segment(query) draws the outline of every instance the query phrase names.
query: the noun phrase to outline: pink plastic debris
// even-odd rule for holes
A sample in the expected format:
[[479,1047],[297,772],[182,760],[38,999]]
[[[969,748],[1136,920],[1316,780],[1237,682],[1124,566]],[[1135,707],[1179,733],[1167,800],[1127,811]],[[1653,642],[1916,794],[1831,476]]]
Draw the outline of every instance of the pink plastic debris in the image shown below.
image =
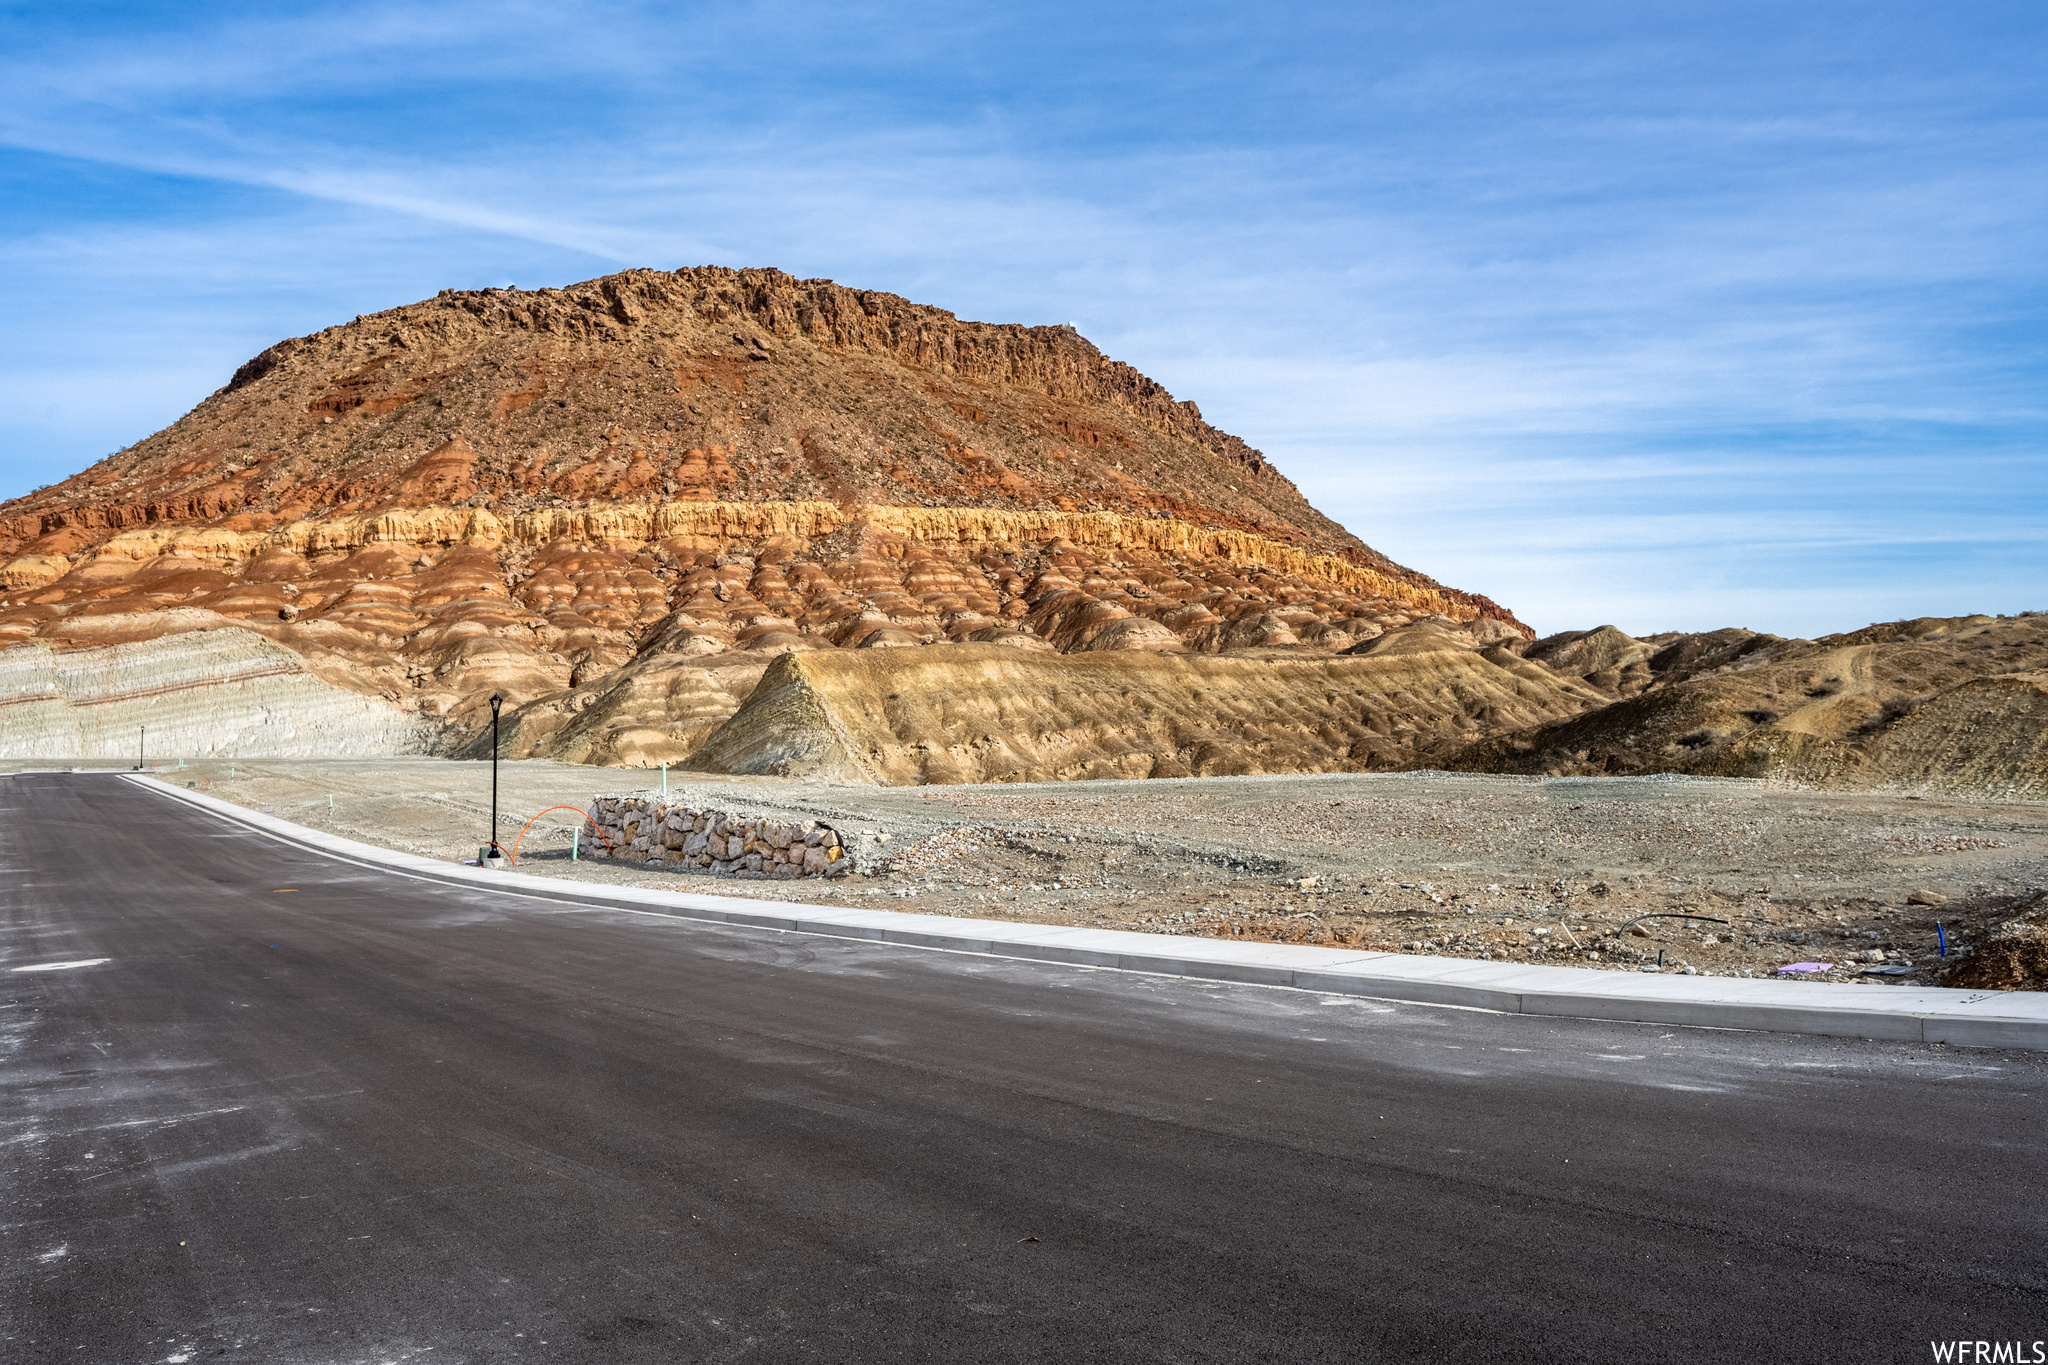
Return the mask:
[[1836,964],[1817,962],[1802,962],[1782,966],[1777,969],[1778,974],[1796,973],[1803,974],[1824,973],[1833,969]]

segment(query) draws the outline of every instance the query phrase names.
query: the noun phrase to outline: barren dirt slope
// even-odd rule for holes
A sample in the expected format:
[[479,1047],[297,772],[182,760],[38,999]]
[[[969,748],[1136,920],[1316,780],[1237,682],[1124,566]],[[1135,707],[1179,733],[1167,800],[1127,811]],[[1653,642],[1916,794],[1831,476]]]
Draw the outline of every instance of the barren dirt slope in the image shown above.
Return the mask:
[[1338,658],[1225,656],[1132,652],[1063,657],[978,644],[944,649],[793,654],[777,660],[742,709],[689,761],[695,770],[889,784],[1022,782],[1388,769],[1486,728],[1516,728],[1599,704],[1599,694],[1496,647],[1483,652],[1434,639],[1416,627],[1383,638],[1397,646]]
[[1780,779],[1842,787],[1908,786],[1999,796],[2048,797],[2048,614],[2028,613],[2013,617],[1918,618],[1806,642],[1728,630],[1708,636],[1664,637],[1642,664],[1650,679],[1644,689],[1581,715],[1481,740],[1437,762],[1452,770],[1565,775],[1667,772]]

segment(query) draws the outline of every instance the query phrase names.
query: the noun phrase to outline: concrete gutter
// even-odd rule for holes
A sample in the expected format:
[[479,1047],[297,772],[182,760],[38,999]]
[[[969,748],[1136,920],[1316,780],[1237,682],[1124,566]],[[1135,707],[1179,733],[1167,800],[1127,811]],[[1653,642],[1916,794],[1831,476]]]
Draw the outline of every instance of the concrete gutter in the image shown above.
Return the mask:
[[931,948],[1522,1014],[2048,1051],[2048,993],[1872,986],[1617,972],[1294,945],[1228,941],[827,906],[605,885],[476,868],[377,847],[310,829],[141,774],[120,775],[151,790],[282,840],[339,859],[474,889],[514,892],[620,910]]

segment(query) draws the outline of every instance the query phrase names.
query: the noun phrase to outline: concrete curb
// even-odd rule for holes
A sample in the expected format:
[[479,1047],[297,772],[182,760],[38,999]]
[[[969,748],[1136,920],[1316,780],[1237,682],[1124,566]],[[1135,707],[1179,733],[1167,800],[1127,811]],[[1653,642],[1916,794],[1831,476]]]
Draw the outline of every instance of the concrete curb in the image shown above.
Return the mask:
[[2048,993],[1815,984],[1733,978],[1650,975],[1304,946],[1238,942],[824,906],[603,885],[472,868],[339,838],[139,774],[123,773],[128,781],[285,841],[351,862],[466,887],[519,892],[599,907],[950,950],[1520,1014],[2048,1051]]

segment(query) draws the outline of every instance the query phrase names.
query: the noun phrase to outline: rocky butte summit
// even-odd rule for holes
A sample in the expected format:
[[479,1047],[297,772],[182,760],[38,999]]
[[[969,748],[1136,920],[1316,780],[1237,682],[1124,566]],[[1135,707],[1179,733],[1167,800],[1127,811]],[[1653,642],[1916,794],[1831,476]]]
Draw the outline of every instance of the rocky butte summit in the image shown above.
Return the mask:
[[[277,707],[334,711],[320,751],[385,748],[397,737],[449,750],[477,736],[492,691],[509,697],[517,752],[617,763],[686,758],[739,706],[772,659],[791,652],[939,646],[1058,653],[1334,653],[1427,618],[1481,646],[1530,635],[1505,609],[1387,560],[1316,509],[1256,451],[1068,328],[978,324],[892,296],[764,270],[629,271],[565,289],[457,291],[275,344],[174,425],[60,483],[0,506],[0,660],[41,688],[42,728],[17,726],[17,742],[127,730],[134,701],[157,701],[166,744],[202,745],[220,723],[260,748],[237,699],[264,711],[283,678],[338,694]],[[268,739],[291,752],[295,720],[277,713]],[[190,737],[161,700],[186,692]],[[223,676],[208,677],[208,655],[231,660]]]

